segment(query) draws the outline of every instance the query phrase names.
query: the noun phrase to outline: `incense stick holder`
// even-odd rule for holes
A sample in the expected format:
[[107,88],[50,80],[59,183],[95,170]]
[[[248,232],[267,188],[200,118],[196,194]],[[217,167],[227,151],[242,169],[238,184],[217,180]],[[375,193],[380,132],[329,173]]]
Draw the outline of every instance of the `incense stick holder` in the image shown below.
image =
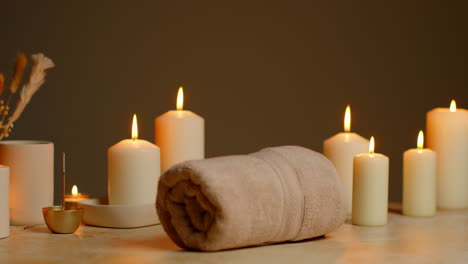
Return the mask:
[[66,207],[64,208],[61,206],[53,206],[51,207],[44,207],[42,210],[45,221],[47,225],[51,232],[58,234],[68,234],[73,233],[77,230],[80,225],[83,215],[83,208],[75,206]]

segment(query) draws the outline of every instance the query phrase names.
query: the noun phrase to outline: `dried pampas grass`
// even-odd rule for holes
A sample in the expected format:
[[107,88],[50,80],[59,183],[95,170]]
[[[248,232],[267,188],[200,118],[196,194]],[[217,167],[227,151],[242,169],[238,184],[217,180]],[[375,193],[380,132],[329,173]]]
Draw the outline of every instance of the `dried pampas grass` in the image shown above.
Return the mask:
[[13,77],[11,81],[9,89],[12,94],[15,94],[21,82],[23,74],[27,64],[27,58],[25,54],[21,53],[19,54],[18,54],[15,66],[15,69]]
[[4,88],[4,83],[5,79],[3,74],[1,72],[0,74],[0,96],[3,92]]
[[[10,117],[9,115],[9,105],[10,101],[20,86],[22,78],[27,62],[27,57],[23,54],[18,55],[12,80],[9,87],[9,93],[7,101],[0,100],[0,115],[1,119],[0,124],[0,140],[9,136],[14,123],[21,115],[34,94],[36,93],[45,81],[46,73],[47,69],[54,67],[54,63],[51,59],[40,53],[31,56],[33,65],[27,82],[23,85],[15,108]],[[2,93],[2,85],[0,85],[0,96]]]

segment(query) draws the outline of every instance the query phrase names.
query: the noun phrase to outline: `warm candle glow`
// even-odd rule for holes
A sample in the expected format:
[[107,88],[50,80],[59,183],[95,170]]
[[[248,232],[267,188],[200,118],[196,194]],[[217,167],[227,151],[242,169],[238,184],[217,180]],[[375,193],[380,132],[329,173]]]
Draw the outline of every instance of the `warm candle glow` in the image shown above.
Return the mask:
[[65,202],[70,203],[78,203],[82,201],[88,200],[91,196],[87,194],[85,194],[79,193],[79,191],[77,185],[73,185],[73,186],[71,189],[71,194],[69,194],[65,195]]
[[369,154],[374,154],[375,144],[373,135],[370,140],[369,147]]
[[177,110],[183,110],[183,104],[184,98],[183,91],[183,87],[181,87],[183,86],[179,87],[177,98]]
[[72,189],[71,190],[72,195],[74,196],[78,195],[79,191],[78,193],[78,189],[76,185],[73,185]]
[[423,131],[421,130],[418,135],[417,142],[417,148],[419,149],[423,149],[424,141]]
[[138,139],[138,133],[137,118],[135,113],[133,117],[132,128],[132,139],[134,140]]
[[455,100],[452,100],[450,106],[450,111],[452,112],[456,112],[457,109]]
[[346,132],[350,132],[351,128],[351,112],[349,104],[346,108],[345,112],[344,123],[344,131]]

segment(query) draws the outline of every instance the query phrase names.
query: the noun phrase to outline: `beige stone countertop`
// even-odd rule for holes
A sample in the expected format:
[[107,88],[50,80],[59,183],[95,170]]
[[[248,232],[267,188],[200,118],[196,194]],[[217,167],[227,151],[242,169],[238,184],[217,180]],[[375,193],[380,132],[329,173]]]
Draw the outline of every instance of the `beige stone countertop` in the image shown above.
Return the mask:
[[58,235],[50,233],[46,226],[24,227],[12,227],[10,238],[0,239],[0,264],[29,263],[110,263],[114,264],[123,263],[287,263],[449,263],[468,263],[468,210],[448,211],[439,211],[434,218],[419,218],[402,216],[398,210],[398,206],[393,205],[389,215],[389,223],[383,227],[359,227],[347,223],[325,237],[296,243],[289,243],[209,253],[193,252],[185,251],[177,247],[167,236],[160,225],[133,229],[112,229],[87,226],[81,226],[75,234]]

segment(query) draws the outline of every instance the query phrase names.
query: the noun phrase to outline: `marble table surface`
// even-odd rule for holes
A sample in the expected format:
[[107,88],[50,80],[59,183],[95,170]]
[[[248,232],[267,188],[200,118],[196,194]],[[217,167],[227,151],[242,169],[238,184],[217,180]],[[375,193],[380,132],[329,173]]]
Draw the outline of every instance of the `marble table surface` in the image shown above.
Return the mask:
[[450,263],[468,263],[468,210],[448,211],[439,211],[434,218],[419,218],[402,216],[397,206],[391,206],[388,224],[383,227],[359,227],[347,223],[325,237],[296,243],[289,243],[211,253],[191,252],[180,249],[169,239],[160,225],[133,229],[111,229],[85,226],[81,226],[75,234],[61,235],[51,234],[46,226],[22,227],[12,227],[10,238],[0,239],[0,264],[27,263],[111,263],[115,264],[124,263],[321,263]]

